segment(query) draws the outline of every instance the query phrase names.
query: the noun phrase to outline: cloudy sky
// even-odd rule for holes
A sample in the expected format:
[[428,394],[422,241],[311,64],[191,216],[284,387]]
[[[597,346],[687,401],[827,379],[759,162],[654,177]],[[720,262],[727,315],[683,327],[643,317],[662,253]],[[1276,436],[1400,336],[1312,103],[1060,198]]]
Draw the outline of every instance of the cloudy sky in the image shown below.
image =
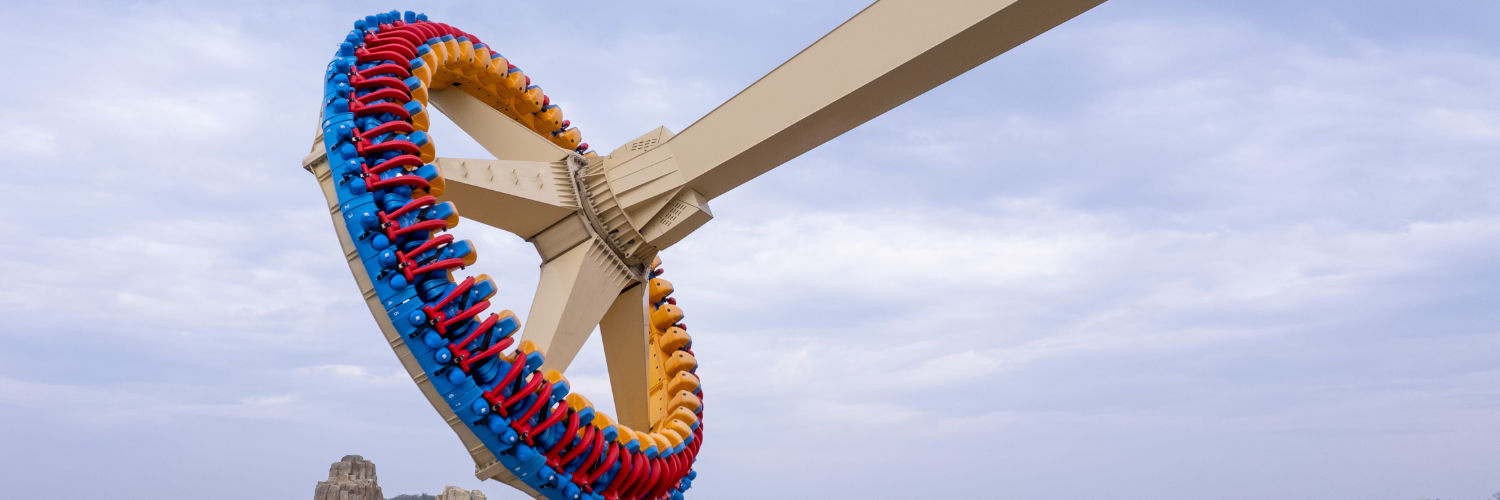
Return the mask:
[[[1500,61],[1500,5],[1494,2],[1113,0],[714,201],[716,220],[663,256],[694,331],[709,406],[696,498],[769,498],[1483,499],[1500,489]],[[519,497],[505,486],[473,480],[471,461],[384,345],[339,254],[316,182],[298,166],[313,137],[322,69],[353,18],[403,5],[298,2],[220,8],[192,2],[27,2],[13,7],[0,39],[10,48],[0,135],[8,209],[0,213],[0,311],[0,497],[307,499],[330,462],[354,452],[376,461],[386,494],[436,492],[446,483],[482,489],[493,499]],[[568,2],[569,7],[437,2],[426,13],[481,36],[535,78],[602,151],[661,124],[677,131],[860,9],[865,1],[767,2]],[[470,223],[455,230],[481,248],[477,267],[501,281],[500,305],[525,313],[536,281],[537,255],[516,237]],[[568,373],[580,390],[607,404],[607,380],[596,340]],[[446,123],[433,131],[442,156],[479,156],[484,152]]]

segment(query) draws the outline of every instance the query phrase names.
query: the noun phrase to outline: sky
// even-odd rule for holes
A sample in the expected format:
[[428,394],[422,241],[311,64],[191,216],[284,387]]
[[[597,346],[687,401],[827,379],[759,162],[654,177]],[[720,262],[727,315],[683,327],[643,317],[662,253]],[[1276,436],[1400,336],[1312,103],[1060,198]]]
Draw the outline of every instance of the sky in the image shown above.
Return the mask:
[[[1500,479],[1500,39],[1497,2],[1112,0],[713,201],[715,220],[661,255],[692,329],[706,395],[706,436],[693,498],[1490,499]],[[308,498],[332,461],[356,453],[376,462],[385,494],[439,492],[445,484],[481,489],[492,499],[523,498],[502,484],[475,481],[469,456],[407,377],[379,334],[342,259],[315,180],[299,167],[315,135],[321,72],[354,18],[409,7],[478,35],[533,77],[602,152],[660,125],[678,131],[862,8],[865,1],[759,2],[378,3],[330,2],[28,2],[7,8],[13,21],[0,34],[12,66],[0,98],[0,144],[7,209],[0,212],[0,311],[0,492],[13,498]],[[494,302],[524,315],[537,280],[535,251],[514,236],[469,221],[453,231],[474,241],[482,258],[470,271],[495,275],[502,289]],[[604,357],[593,339],[568,371],[576,390],[609,407]],[[483,149],[439,119],[432,133],[441,156],[482,158]]]

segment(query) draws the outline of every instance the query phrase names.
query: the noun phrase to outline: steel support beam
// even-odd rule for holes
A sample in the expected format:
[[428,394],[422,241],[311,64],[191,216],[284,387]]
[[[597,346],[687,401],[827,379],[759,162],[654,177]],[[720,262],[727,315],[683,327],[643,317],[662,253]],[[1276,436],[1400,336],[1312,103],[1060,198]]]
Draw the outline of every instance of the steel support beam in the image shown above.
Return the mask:
[[445,191],[442,198],[461,208],[461,216],[507,231],[529,240],[538,233],[573,213],[577,208],[566,163],[561,161],[550,162],[440,158],[434,162],[445,181]]
[[522,337],[532,341],[546,356],[543,367],[563,371],[569,366],[584,342],[624,290],[635,283],[620,271],[609,253],[595,239],[580,244],[541,265],[541,275],[531,309],[525,319]]
[[1102,3],[1104,0],[885,0],[876,2],[666,142],[677,156],[687,186],[711,199],[979,65]]
[[617,151],[626,157],[612,160],[607,175],[617,201],[642,233],[653,234],[648,225],[660,226],[653,233],[675,236],[651,242],[661,250],[697,227],[681,227],[694,221],[663,220],[661,214],[683,208],[666,202],[686,190],[706,202],[843,133],[1104,2],[1102,0],[883,0],[871,5],[673,137],[656,131],[631,144],[645,143],[653,134],[660,139],[647,151]]
[[619,295],[604,316],[599,326],[616,410],[617,421],[635,429],[650,429],[651,425],[649,406],[651,375],[649,364],[651,358],[649,350],[650,345],[645,284],[637,284]]
[[552,162],[561,161],[571,155],[571,151],[559,147],[495,109],[457,88],[450,88],[430,92],[430,102],[439,110],[496,158],[508,160]]

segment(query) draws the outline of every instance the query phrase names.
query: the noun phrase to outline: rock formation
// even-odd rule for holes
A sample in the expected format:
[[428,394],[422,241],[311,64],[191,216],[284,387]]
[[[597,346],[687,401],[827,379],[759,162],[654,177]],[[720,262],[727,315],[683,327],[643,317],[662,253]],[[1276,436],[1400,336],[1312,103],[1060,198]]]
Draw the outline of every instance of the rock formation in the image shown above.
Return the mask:
[[[358,455],[347,455],[330,466],[328,480],[318,482],[315,489],[314,500],[385,500],[380,487],[377,483],[375,464]],[[443,500],[487,500],[485,494],[478,490],[467,490],[454,486],[447,486],[442,493],[434,497],[430,494],[408,495],[397,496],[392,500],[424,500],[428,499]]]
[[485,494],[478,490],[465,490],[462,488],[450,485],[445,487],[442,493],[437,496],[437,500],[487,500]]
[[385,500],[377,481],[375,464],[358,455],[346,455],[338,462],[334,462],[330,467],[328,480],[317,483],[313,500]]

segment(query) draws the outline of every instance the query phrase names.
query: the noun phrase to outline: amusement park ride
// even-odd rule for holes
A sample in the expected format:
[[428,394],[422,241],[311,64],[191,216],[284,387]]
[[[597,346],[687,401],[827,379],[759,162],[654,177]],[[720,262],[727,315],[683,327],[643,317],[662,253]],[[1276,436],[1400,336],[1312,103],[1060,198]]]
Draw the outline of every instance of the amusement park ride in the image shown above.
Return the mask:
[[[660,277],[658,254],[713,218],[708,201],[1103,2],[1103,0],[881,0],[870,6],[678,134],[659,127],[603,155],[595,154],[547,96],[516,66],[471,34],[411,12],[378,14],[355,22],[325,73],[320,132],[303,164],[319,180],[348,263],[385,338],[419,388],[459,437],[475,461],[477,478],[499,480],[537,498],[680,498],[697,474],[691,469],[702,440],[703,396],[690,340],[670,284]],[[524,329],[512,312],[485,313],[496,285],[485,275],[455,279],[453,273],[475,262],[475,248],[445,232],[458,223],[460,206],[465,218],[512,232],[533,244],[541,257],[541,278]],[[617,415],[613,420],[571,389],[562,374],[596,325],[601,332]],[[431,103],[493,155],[493,159],[438,158],[428,135]]]

